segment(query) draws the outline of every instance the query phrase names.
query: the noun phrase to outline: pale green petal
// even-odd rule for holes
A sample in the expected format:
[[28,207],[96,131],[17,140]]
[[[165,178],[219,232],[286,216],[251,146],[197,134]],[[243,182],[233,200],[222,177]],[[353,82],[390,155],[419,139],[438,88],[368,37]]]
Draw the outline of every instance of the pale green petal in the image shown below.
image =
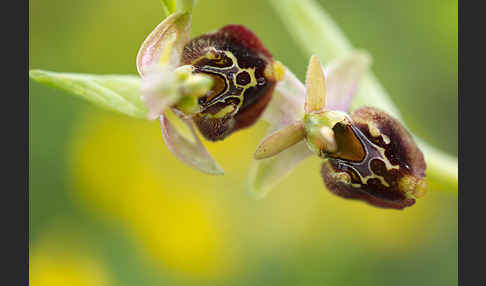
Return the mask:
[[71,73],[62,73],[39,70],[31,70],[29,74],[32,79],[44,84],[65,90],[90,102],[98,106],[109,110],[116,111],[131,116],[141,118],[145,118],[147,114],[147,110],[140,96],[141,81],[139,76],[129,75],[99,75]]
[[274,132],[264,139],[259,145],[256,150],[254,155],[255,159],[263,159],[271,157],[278,154],[284,150],[296,144],[305,138],[305,130],[302,122],[298,121]]
[[321,111],[326,105],[326,81],[322,67],[319,60],[317,56],[313,55],[310,60],[307,71],[306,76],[306,97],[305,104],[304,108],[306,113],[315,112]]

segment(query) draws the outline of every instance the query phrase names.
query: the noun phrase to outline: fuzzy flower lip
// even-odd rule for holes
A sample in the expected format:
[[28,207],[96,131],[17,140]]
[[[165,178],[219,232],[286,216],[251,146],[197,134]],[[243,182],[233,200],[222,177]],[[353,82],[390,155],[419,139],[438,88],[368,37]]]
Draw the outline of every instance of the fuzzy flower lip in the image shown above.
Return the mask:
[[271,54],[253,32],[240,25],[227,25],[216,31],[189,39],[192,16],[189,12],[176,12],[170,15],[151,32],[141,46],[136,59],[137,69],[142,78],[142,99],[148,110],[148,119],[160,119],[163,138],[172,154],[188,165],[200,171],[210,174],[223,174],[223,171],[207,151],[196,133],[196,127],[207,140],[213,141],[222,140],[234,132],[251,126],[260,118],[270,101],[277,82],[283,78],[283,69],[280,63],[274,60]]
[[223,140],[232,133],[251,126],[258,120],[272,98],[273,91],[277,82],[280,78],[279,71],[279,63],[273,60],[271,53],[267,50],[257,36],[250,30],[240,25],[227,25],[211,33],[207,33],[193,39],[185,45],[183,53],[182,64],[193,66],[195,74],[202,74],[210,76],[214,82],[214,87],[209,92],[198,99],[200,111],[193,116],[193,120],[201,133],[207,140],[214,141]]
[[[252,178],[257,187],[252,188],[257,197],[263,197],[268,190],[264,186],[273,184],[269,180],[281,179],[278,175],[285,176],[294,166],[293,162],[299,162],[314,153],[323,159],[321,174],[327,188],[333,193],[345,198],[362,200],[377,207],[401,209],[413,205],[416,198],[423,195],[426,187],[425,174],[425,163],[422,152],[418,148],[409,132],[395,119],[379,109],[368,107],[361,108],[348,115],[346,112],[357,85],[360,76],[366,69],[370,61],[366,55],[358,53],[350,56],[348,60],[342,61],[327,68],[327,79],[317,56],[311,57],[306,77],[305,100],[300,107],[304,110],[303,116],[273,129],[269,136],[263,140],[257,148],[254,157],[258,160],[264,159],[254,167]],[[273,116],[278,116],[279,112],[272,112]]]

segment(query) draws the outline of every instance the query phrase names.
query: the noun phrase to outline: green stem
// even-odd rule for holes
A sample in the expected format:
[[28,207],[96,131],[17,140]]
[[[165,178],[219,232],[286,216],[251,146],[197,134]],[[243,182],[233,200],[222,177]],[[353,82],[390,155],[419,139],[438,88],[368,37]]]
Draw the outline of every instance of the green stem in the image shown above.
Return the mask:
[[[288,30],[297,42],[309,56],[313,54],[318,55],[322,61],[327,61],[345,56],[353,50],[352,44],[325,10],[312,0],[269,0]],[[416,138],[424,154],[427,165],[427,176],[431,188],[437,189],[457,191],[458,187],[458,167],[457,158],[451,156],[428,144],[419,138]],[[352,103],[351,110],[366,105],[372,105],[384,110],[403,121],[398,109],[394,104],[374,74],[370,71],[360,83],[360,88]]]

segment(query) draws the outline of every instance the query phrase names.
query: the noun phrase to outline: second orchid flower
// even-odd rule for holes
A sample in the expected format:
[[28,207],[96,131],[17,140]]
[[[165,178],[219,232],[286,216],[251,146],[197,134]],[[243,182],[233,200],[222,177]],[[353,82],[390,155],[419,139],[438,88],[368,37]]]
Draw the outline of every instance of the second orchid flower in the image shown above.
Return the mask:
[[[416,199],[424,194],[426,187],[424,158],[409,132],[395,119],[381,110],[371,107],[363,107],[354,111],[349,116],[346,112],[360,76],[370,62],[366,54],[356,53],[343,61],[339,61],[327,69],[327,79],[318,58],[314,55],[310,61],[306,77],[305,102],[295,102],[295,108],[302,109],[300,113],[295,111],[292,116],[286,116],[284,112],[274,111],[268,115],[273,119],[273,131],[258,147],[254,155],[257,160],[266,159],[253,166],[250,180],[254,194],[261,197],[289,172],[297,163],[313,154],[323,158],[321,174],[327,188],[333,193],[348,199],[359,199],[379,207],[400,209],[413,205]],[[279,95],[281,102],[288,102],[293,98],[283,91]]]

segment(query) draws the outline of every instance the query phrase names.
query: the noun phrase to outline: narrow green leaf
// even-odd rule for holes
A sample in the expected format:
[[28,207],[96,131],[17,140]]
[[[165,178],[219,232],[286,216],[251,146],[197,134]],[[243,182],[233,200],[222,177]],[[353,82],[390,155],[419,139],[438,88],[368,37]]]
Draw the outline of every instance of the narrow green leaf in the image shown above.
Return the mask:
[[[353,50],[352,44],[325,10],[312,0],[268,0],[280,17],[284,24],[296,41],[309,56],[313,54],[317,55],[324,63],[336,58],[343,58]],[[424,153],[426,159],[428,179],[431,186],[436,189],[453,190],[457,191],[457,182],[458,167],[457,158],[452,157],[425,143],[421,140],[417,139],[419,145]],[[397,108],[391,100],[386,91],[371,71],[361,81],[358,93],[353,99],[351,106],[351,111],[365,105],[369,105],[377,107],[386,111],[398,119],[403,121]]]
[[146,118],[147,114],[147,110],[141,99],[140,89],[141,85],[141,80],[139,76],[129,75],[100,75],[52,72],[41,70],[31,70],[29,74],[32,79],[44,84],[62,89],[80,97],[100,107],[110,110],[119,112],[133,117]]

